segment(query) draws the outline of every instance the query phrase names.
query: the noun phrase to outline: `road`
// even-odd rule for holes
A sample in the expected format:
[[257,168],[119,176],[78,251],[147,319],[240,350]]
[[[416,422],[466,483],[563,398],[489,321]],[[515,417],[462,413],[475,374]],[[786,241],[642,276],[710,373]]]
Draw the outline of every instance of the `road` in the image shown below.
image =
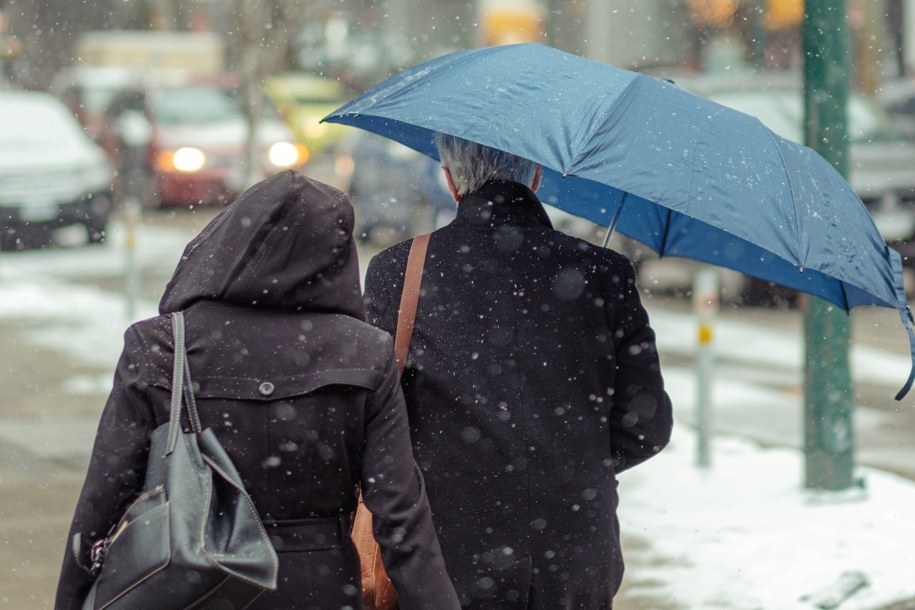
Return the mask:
[[[0,458],[0,606],[19,609],[50,608],[69,521],[82,479],[97,420],[106,396],[128,318],[123,294],[125,261],[123,226],[117,225],[109,245],[94,247],[63,247],[44,252],[6,253],[0,258]],[[750,436],[772,445],[797,446],[801,437],[798,404],[802,380],[799,367],[789,361],[761,365],[756,353],[743,356],[732,346],[721,354],[715,374],[722,384],[737,382],[761,392],[775,392],[785,397],[785,413],[753,413],[751,400],[723,404],[715,419],[717,430]],[[891,399],[903,380],[862,380],[856,383],[856,427],[858,460],[915,479],[915,411],[910,400],[900,405]],[[155,314],[155,303],[180,256],[184,244],[216,213],[214,209],[170,211],[147,215],[138,236],[139,300],[136,306],[136,318]],[[799,312],[724,308],[721,313],[721,336],[742,332],[800,338],[803,330]],[[875,354],[906,354],[908,347],[893,311],[863,310],[852,315],[855,344],[871,348]],[[689,302],[647,292],[645,300],[654,319],[666,329],[660,337],[676,333],[688,318]],[[688,388],[692,352],[674,341],[663,354],[665,370],[671,370],[672,388]],[[637,598],[627,599],[624,594],[617,605],[623,610],[643,607]],[[689,424],[691,413],[678,410],[678,420]]]

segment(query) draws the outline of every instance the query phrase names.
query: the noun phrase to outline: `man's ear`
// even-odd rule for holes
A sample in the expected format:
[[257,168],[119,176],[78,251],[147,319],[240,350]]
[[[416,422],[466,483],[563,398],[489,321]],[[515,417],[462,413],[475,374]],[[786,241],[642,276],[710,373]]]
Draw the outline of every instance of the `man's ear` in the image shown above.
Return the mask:
[[450,170],[447,166],[442,166],[448,188],[451,195],[453,199],[456,203],[460,203],[461,197],[455,184]]
[[531,184],[531,190],[535,192],[539,189],[541,183],[542,177],[542,166],[538,164],[536,168],[535,174],[533,180]]

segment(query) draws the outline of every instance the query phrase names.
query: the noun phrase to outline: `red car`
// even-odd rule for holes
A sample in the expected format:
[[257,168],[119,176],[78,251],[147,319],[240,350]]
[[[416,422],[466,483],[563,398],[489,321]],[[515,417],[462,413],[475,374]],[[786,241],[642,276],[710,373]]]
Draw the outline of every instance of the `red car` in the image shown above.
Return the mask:
[[[134,193],[149,207],[224,204],[235,199],[247,186],[246,149],[250,127],[242,110],[240,89],[236,80],[226,79],[161,81],[128,88],[119,93],[108,106],[100,139],[118,171],[121,195]],[[253,175],[254,181],[283,170],[303,166],[307,153],[282,120],[274,114],[267,102],[261,105],[264,110],[257,129],[257,163]]]

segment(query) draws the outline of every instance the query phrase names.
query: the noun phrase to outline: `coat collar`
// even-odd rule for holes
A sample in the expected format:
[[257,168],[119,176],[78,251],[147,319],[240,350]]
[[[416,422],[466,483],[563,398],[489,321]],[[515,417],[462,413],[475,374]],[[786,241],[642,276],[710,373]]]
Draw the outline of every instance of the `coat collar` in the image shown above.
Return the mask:
[[491,179],[476,191],[463,196],[459,205],[457,216],[458,220],[474,225],[523,224],[539,224],[552,229],[550,220],[540,201],[531,189],[519,183]]

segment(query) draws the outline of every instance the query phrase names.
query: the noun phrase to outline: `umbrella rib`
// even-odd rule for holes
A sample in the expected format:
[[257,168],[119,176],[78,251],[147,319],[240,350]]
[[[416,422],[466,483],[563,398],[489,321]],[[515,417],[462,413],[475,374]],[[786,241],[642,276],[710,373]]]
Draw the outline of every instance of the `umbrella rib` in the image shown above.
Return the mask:
[[[787,165],[783,154],[779,145],[779,141],[776,136],[776,134],[767,128],[763,125],[763,126],[768,133],[769,138],[775,146],[775,149],[781,162],[786,182],[793,202],[797,202],[794,184],[790,174],[787,170]],[[796,205],[794,207],[794,230],[796,235],[800,235],[800,229],[801,223],[800,216],[800,211]],[[807,146],[797,144],[804,149],[808,149],[815,153]],[[798,260],[801,260],[798,255]],[[758,119],[756,120],[763,123]]]
[[843,302],[845,311],[848,312],[850,311],[849,302],[846,290],[846,285],[844,281],[840,280],[839,283]]
[[664,231],[658,252],[659,257],[663,257],[665,253],[670,228],[672,211],[670,208],[666,208],[666,220],[664,224]]

